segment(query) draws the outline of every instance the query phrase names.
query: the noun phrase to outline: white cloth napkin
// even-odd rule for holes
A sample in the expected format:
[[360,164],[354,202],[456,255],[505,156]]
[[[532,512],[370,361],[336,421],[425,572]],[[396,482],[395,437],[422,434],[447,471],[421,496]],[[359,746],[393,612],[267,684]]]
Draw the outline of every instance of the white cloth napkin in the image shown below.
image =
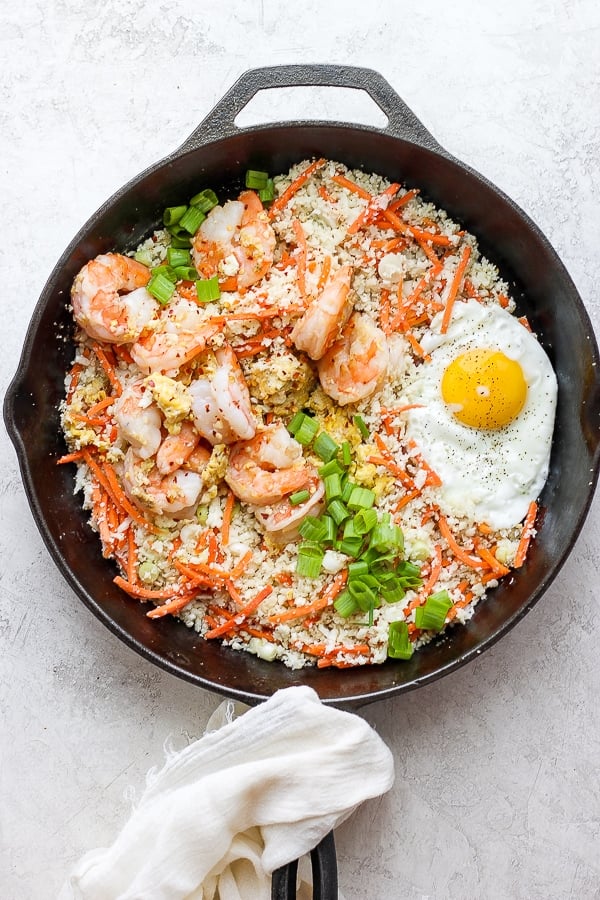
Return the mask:
[[269,700],[169,757],[161,772],[150,774],[141,800],[112,846],[88,852],[75,866],[58,900],[225,900],[270,900],[270,873],[307,853],[332,829],[346,819],[361,802],[388,791],[393,782],[393,755],[375,732],[361,717],[323,705],[314,691],[307,687],[292,687],[277,692]]

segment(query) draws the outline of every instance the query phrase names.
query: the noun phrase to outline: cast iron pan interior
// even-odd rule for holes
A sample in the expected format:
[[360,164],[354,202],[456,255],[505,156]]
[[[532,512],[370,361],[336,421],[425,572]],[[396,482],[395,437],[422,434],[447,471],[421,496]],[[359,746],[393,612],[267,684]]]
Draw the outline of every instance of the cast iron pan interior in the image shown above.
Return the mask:
[[[444,152],[385,81],[374,71],[332,66],[292,66],[248,71],[177,152],[155,165],[117,192],[85,225],[60,258],[41,295],[29,329],[20,365],[5,400],[5,420],[18,454],[25,487],[35,520],[55,562],[78,596],[105,625],[139,653],[175,675],[228,696],[255,703],[283,687],[299,683],[312,685],[324,701],[350,707],[417,687],[455,669],[495,642],[533,606],[556,574],[573,545],[588,509],[598,472],[600,420],[598,351],[587,315],[574,286],[550,244],[522,211],[484,178]],[[73,489],[74,468],[54,464],[66,448],[60,436],[58,405],[63,396],[63,378],[72,358],[72,320],[66,308],[72,279],[84,263],[101,252],[134,247],[159,225],[164,206],[184,202],[201,188],[212,186],[222,198],[235,196],[247,167],[283,173],[292,163],[320,155],[420,188],[422,196],[438,204],[477,236],[483,253],[496,263],[514,288],[519,315],[526,314],[558,372],[559,400],[550,474],[541,499],[542,524],[525,567],[489,594],[466,627],[455,628],[407,661],[343,671],[311,668],[298,672],[205,641],[173,619],[148,620],[145,607],[127,597],[111,583],[117,569],[101,557],[99,541],[89,527]],[[389,127],[381,131],[339,123],[298,122],[238,130],[232,123],[236,114],[260,88],[309,84],[345,86],[367,90],[388,116]]]

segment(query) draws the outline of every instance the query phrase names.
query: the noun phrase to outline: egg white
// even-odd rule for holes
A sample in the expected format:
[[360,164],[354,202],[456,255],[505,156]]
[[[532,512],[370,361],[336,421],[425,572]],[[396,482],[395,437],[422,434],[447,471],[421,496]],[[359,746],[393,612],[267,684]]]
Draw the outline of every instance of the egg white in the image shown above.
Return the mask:
[[[556,406],[557,381],[549,359],[536,338],[513,316],[498,305],[484,305],[474,300],[455,303],[447,333],[441,334],[442,313],[435,315],[428,332],[421,338],[421,345],[431,359],[414,368],[414,375],[405,392],[409,402],[423,405],[407,412],[407,435],[414,440],[424,459],[441,479],[440,504],[444,512],[486,523],[496,529],[512,527],[522,521],[532,500],[537,498],[547,478]],[[527,398],[519,415],[509,425],[493,430],[483,430],[464,425],[456,419],[442,397],[441,384],[446,367],[460,354],[476,348],[499,350],[521,366],[527,385]]]

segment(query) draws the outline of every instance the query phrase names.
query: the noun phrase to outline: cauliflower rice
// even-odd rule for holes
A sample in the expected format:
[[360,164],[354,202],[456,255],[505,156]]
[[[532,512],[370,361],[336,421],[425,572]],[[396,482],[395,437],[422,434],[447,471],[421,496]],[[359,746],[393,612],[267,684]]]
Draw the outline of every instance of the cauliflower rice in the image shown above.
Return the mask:
[[[220,299],[198,305],[203,323],[218,325],[204,347],[176,369],[148,374],[133,361],[128,341],[100,341],[78,328],[74,363],[66,378],[62,425],[69,452],[62,460],[77,464],[75,491],[80,491],[106,558],[116,561],[125,602],[145,602],[153,619],[172,613],[204,637],[296,669],[311,664],[342,667],[381,663],[388,658],[390,624],[403,621],[413,650],[430,641],[436,631],[416,628],[415,616],[431,594],[447,591],[446,625],[466,622],[485,593],[522,562],[533,527],[533,514],[523,524],[499,531],[444,508],[438,478],[406,436],[407,386],[425,360],[420,342],[434,315],[452,301],[476,298],[483,306],[500,305],[512,313],[514,304],[496,267],[480,255],[475,238],[415,191],[393,186],[382,177],[323,160],[302,162],[274,180],[276,202],[266,211],[276,239],[272,265],[256,283],[242,289],[223,289],[235,268],[227,258],[219,268]],[[189,418],[188,388],[196,376],[214,368],[217,352],[231,347],[243,372],[257,429],[281,422],[287,427],[300,409],[351,456],[343,477],[372,493],[379,521],[386,512],[402,532],[404,545],[400,558],[418,568],[418,577],[400,599],[341,616],[333,604],[345,587],[352,556],[340,550],[339,537],[324,548],[320,570],[314,578],[297,574],[298,549],[304,539],[297,536],[282,547],[261,524],[253,505],[236,498],[225,479],[234,442],[215,440],[207,449],[200,493],[192,508],[173,514],[153,508],[123,483],[123,474],[130,443],[114,416],[116,398],[136,380],[152,377],[152,401],[162,422],[162,434],[176,434]],[[316,363],[289,337],[299,319],[344,265],[351,267],[350,301],[354,311],[366,317],[384,332],[390,352],[385,376],[365,399],[340,405],[320,386]],[[151,268],[164,264],[171,239],[169,231],[159,229],[138,248],[134,257]],[[302,462],[317,470],[324,465],[311,442],[302,446]],[[180,295],[190,298],[190,281],[178,281],[171,303]],[[138,464],[145,473],[152,472],[152,455]],[[264,521],[274,504],[260,507]],[[165,312],[156,302],[155,319]]]

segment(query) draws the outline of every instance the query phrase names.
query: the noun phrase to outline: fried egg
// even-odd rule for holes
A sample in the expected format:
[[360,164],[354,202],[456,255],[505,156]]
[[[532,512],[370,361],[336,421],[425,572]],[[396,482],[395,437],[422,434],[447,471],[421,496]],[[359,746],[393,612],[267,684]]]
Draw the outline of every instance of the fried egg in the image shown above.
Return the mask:
[[456,303],[448,329],[442,334],[442,313],[435,316],[421,344],[429,359],[418,366],[406,392],[409,403],[421,404],[407,412],[407,434],[415,443],[423,458],[441,479],[440,505],[446,513],[466,517],[475,522],[484,522],[495,529],[508,528],[521,522],[531,501],[537,498],[547,478],[556,405],[557,381],[551,363],[538,341],[519,320],[498,305],[486,306],[474,300]]

